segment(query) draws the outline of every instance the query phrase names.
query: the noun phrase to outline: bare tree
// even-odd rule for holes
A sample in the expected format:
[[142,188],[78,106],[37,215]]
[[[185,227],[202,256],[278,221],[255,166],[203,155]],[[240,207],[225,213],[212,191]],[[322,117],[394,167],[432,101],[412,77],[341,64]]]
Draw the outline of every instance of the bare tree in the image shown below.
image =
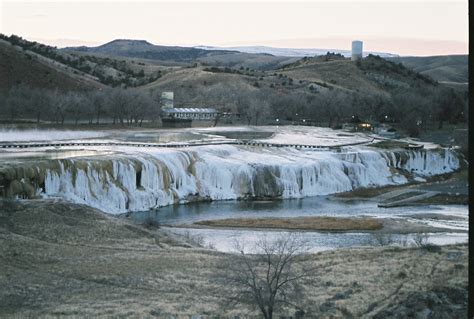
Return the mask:
[[18,116],[22,114],[22,111],[25,105],[29,98],[27,92],[28,88],[22,85],[17,85],[19,86],[14,86],[9,90],[8,95],[6,101],[6,109],[11,122]]
[[33,101],[33,109],[30,114],[35,114],[36,122],[39,123],[42,119],[46,118],[50,115],[52,102],[51,101],[51,95],[49,90],[39,89],[41,88],[36,88],[32,90],[33,94],[32,97]]
[[129,102],[128,95],[125,90],[120,88],[112,89],[107,90],[107,109],[108,113],[112,116],[114,125],[118,121],[122,125],[124,125],[124,121],[127,117],[127,106]]
[[54,117],[53,115],[54,121],[58,124],[59,122],[62,126],[63,125],[65,120],[67,107],[68,105],[68,100],[66,95],[61,93],[56,90],[52,94],[52,107],[54,111]]
[[329,91],[323,92],[318,96],[321,107],[328,120],[328,126],[331,127],[337,126],[342,118],[346,115],[346,110],[350,108],[351,102],[351,98],[349,94],[345,92],[338,90]]
[[66,95],[67,101],[66,112],[71,115],[74,121],[75,125],[77,125],[79,121],[86,113],[87,100],[86,96],[76,92],[70,92]]
[[101,116],[105,113],[106,103],[106,94],[101,91],[96,91],[91,94],[90,98],[90,102],[94,111],[96,120],[96,124],[99,124]]
[[218,278],[228,290],[227,295],[233,304],[243,304],[259,310],[265,319],[271,319],[275,311],[284,306],[295,308],[300,313],[304,312],[297,304],[301,297],[301,282],[309,283],[314,273],[305,253],[308,247],[301,238],[293,233],[283,235],[272,241],[265,236],[255,244],[253,254],[245,251],[242,243],[236,243],[235,247],[239,253],[229,260],[229,264],[225,266],[225,273],[218,274]]

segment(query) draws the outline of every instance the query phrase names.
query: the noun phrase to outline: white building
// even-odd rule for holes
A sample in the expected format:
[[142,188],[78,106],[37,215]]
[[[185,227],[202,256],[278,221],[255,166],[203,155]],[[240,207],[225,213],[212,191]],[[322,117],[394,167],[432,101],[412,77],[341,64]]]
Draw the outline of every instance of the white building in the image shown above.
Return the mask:
[[176,119],[204,120],[213,120],[220,114],[217,110],[213,108],[168,108],[163,110],[163,118]]

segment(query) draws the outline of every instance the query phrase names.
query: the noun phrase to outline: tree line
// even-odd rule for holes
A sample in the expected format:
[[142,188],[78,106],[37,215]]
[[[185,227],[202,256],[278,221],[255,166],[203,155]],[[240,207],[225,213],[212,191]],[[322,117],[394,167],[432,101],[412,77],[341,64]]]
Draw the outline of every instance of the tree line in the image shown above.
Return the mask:
[[157,96],[131,88],[110,88],[102,90],[82,92],[78,91],[65,92],[40,88],[33,88],[22,85],[12,87],[9,91],[5,102],[0,109],[0,114],[5,120],[13,122],[19,120],[29,119],[39,123],[43,121],[52,122],[58,124],[86,122],[92,124],[108,123],[126,125],[137,125],[141,126],[144,121],[153,121],[158,119],[160,112]]
[[[397,123],[412,136],[416,136],[425,128],[442,128],[445,122],[453,123],[466,122],[468,115],[467,97],[447,87],[436,86],[412,89],[398,90],[390,94],[332,89],[322,89],[315,93],[287,92],[283,94],[269,88],[261,88],[248,91],[236,91],[229,95],[229,90],[218,90],[200,91],[200,106],[214,107],[221,111],[230,112],[240,115],[241,124],[252,125],[284,124],[288,123],[303,124],[302,120],[316,125],[336,128],[349,121],[360,121]],[[64,92],[18,85],[11,88],[3,106],[0,106],[0,115],[4,120],[13,121],[24,119],[53,122],[58,124],[86,122],[93,124],[107,123],[126,125],[140,125],[146,120],[156,121],[160,114],[160,104],[159,91],[150,92],[129,88],[108,88],[103,90],[78,92]],[[184,90],[178,100],[193,101],[192,90]]]
[[291,122],[301,124],[303,120],[320,126],[339,127],[345,122],[364,121],[376,123],[398,123],[400,127],[412,136],[416,136],[425,128],[442,128],[445,122],[454,124],[468,121],[468,106],[467,97],[449,88],[437,86],[437,87],[420,88],[404,90],[397,90],[390,94],[375,94],[371,92],[361,92],[341,90],[323,90],[316,94],[289,93],[284,95],[275,94],[269,89],[262,88],[249,94],[240,94],[235,97],[235,109],[248,124],[255,125],[285,123]]

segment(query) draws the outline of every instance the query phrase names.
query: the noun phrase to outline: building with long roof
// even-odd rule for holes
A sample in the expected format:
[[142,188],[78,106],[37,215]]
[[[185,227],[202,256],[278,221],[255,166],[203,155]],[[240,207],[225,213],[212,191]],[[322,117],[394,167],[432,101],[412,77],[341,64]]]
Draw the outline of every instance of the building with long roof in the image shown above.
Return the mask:
[[172,119],[180,119],[201,120],[213,120],[220,114],[217,110],[213,108],[166,108],[161,111],[163,112],[162,117]]

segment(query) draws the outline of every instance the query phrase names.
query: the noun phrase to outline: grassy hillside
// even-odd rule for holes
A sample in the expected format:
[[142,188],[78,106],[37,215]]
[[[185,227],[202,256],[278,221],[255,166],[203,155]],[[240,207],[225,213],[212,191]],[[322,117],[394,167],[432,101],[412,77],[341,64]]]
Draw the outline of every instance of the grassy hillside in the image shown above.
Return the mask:
[[435,85],[436,83],[429,78],[416,73],[400,65],[385,60],[376,56],[371,55],[359,62],[354,62],[337,54],[327,54],[329,55],[312,58],[304,58],[297,62],[286,66],[280,72],[293,78],[318,83],[324,83],[329,86],[356,91],[365,91],[382,94],[386,94],[394,90],[408,88],[411,86],[418,86]]
[[111,86],[117,86],[136,87],[153,81],[161,77],[168,68],[179,67],[185,64],[173,63],[160,64],[153,61],[128,58],[120,58],[99,54],[89,54],[82,52],[69,52],[35,42],[29,41],[17,36],[13,35],[9,37],[0,34],[0,39],[20,49],[34,54],[44,60],[52,61],[56,65],[60,65],[70,73],[83,75],[103,84]]
[[43,57],[33,52],[12,46],[10,43],[0,40],[0,104],[1,104],[7,92],[12,86],[22,84],[34,87],[64,90],[86,90],[106,87],[90,77],[82,75],[78,72],[64,65]]
[[417,72],[431,77],[436,80],[443,82],[449,82],[468,83],[468,55],[451,55],[449,56],[414,57],[406,57],[388,58],[389,61],[400,63]]
[[336,55],[328,59],[323,57],[311,58],[304,58],[281,68],[277,70],[264,71],[242,68],[204,67],[184,68],[170,72],[159,79],[140,88],[144,90],[161,91],[170,90],[175,92],[176,105],[183,106],[187,104],[202,105],[211,105],[231,108],[235,104],[238,96],[264,91],[266,95],[275,97],[296,94],[302,96],[309,96],[329,90],[341,90],[346,92],[365,93],[385,96],[389,98],[392,92],[417,87],[424,88],[437,86],[436,82],[428,78],[399,65],[374,56],[365,59],[358,64],[347,59]]

